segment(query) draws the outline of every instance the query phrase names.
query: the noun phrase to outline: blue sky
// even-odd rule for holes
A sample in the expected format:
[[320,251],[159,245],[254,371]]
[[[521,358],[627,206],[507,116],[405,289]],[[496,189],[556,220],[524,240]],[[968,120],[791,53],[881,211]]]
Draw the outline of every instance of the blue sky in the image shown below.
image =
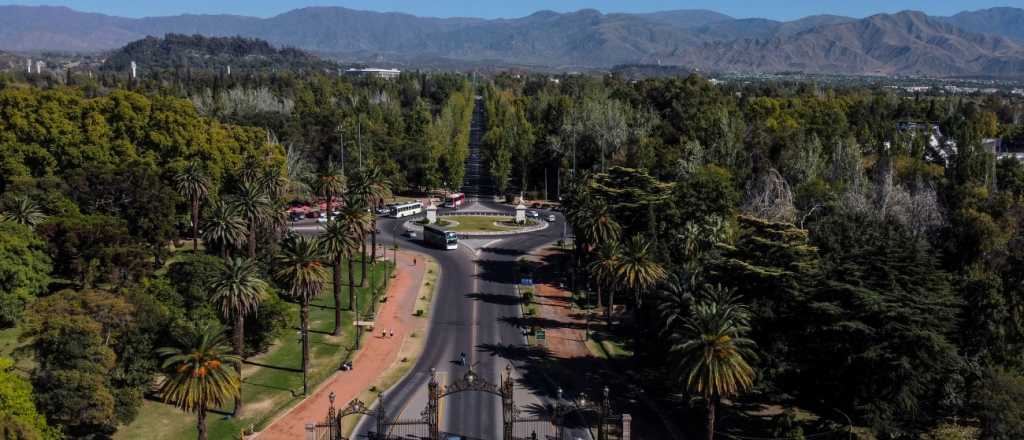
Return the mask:
[[833,14],[861,17],[880,12],[895,12],[908,9],[921,10],[933,15],[951,15],[957,12],[999,6],[1011,6],[1024,8],[1024,0],[989,1],[985,0],[588,0],[299,0],[51,0],[38,1],[1,2],[6,4],[62,5],[83,11],[133,17],[195,13],[227,13],[265,17],[306,6],[342,6],[356,9],[405,12],[423,16],[449,17],[453,16],[494,17],[520,17],[544,9],[563,11],[593,8],[606,12],[645,12],[661,10],[698,8],[715,10],[738,18],[759,17],[778,19],[791,19],[814,14]]

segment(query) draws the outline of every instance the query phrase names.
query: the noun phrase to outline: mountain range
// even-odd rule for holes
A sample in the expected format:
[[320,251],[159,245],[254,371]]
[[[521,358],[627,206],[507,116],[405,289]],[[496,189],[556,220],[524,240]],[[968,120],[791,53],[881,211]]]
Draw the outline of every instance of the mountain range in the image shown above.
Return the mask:
[[563,69],[606,68],[621,64],[666,64],[711,71],[764,72],[794,71],[849,74],[1024,77],[1024,8],[999,8],[965,12],[949,17],[938,17],[912,11],[855,18],[821,14],[786,22],[755,18],[738,19],[709,10],[679,10],[639,14],[603,13],[589,9],[564,13],[541,11],[522,18],[500,19],[418,17],[408,14],[361,11],[337,7],[313,7],[298,9],[265,19],[235,15],[186,15],[135,19],[81,12],[63,7],[0,6],[0,50],[15,52],[54,51],[94,52],[111,50],[147,36],[161,36],[168,33],[259,38],[278,46],[299,48],[344,61],[403,62],[430,57],[462,61],[546,66]]

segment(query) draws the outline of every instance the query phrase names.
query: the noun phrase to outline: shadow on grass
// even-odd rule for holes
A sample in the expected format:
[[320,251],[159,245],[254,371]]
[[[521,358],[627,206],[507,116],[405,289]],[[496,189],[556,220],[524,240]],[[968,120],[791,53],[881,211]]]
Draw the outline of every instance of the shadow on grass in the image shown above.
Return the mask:
[[244,364],[251,365],[263,368],[271,369],[281,371],[300,373],[302,372],[302,368],[295,368],[278,366],[249,361],[244,361]]
[[293,398],[296,396],[295,390],[279,386],[259,383],[252,382],[248,380],[243,380],[243,383],[250,386],[281,391],[289,392]]

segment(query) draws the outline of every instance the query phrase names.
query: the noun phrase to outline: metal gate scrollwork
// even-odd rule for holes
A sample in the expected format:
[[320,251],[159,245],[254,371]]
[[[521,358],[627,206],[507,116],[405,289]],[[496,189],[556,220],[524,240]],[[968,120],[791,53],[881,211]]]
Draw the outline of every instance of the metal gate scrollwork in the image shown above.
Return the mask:
[[[629,426],[631,419],[628,414],[612,415],[609,389],[605,386],[600,399],[589,399],[582,392],[573,400],[564,399],[561,387],[557,393],[557,400],[551,405],[550,414],[522,418],[514,400],[515,384],[512,374],[512,365],[507,365],[497,384],[480,377],[471,367],[462,377],[446,386],[438,382],[436,369],[431,368],[428,385],[428,402],[418,419],[389,421],[383,394],[378,392],[379,403],[374,410],[357,398],[339,411],[334,408],[335,395],[332,391],[329,397],[331,403],[326,422],[317,424],[307,424],[307,440],[347,440],[342,435],[341,422],[346,416],[361,415],[375,417],[376,431],[369,437],[374,440],[397,438],[392,431],[398,427],[405,429],[426,427],[426,437],[421,434],[417,437],[426,440],[440,440],[439,419],[439,402],[442,398],[464,392],[480,392],[495,395],[501,398],[503,425],[502,440],[558,439],[563,440],[568,438],[567,429],[588,429],[595,440],[629,440]],[[571,419],[575,419],[577,428],[569,428]]]

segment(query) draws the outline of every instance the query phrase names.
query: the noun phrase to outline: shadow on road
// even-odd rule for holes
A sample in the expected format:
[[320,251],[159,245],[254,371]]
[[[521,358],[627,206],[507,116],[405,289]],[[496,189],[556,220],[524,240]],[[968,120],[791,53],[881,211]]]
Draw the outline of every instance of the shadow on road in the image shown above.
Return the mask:
[[465,296],[468,298],[488,303],[503,305],[518,305],[522,303],[522,299],[509,295],[494,294],[482,293],[472,293]]

